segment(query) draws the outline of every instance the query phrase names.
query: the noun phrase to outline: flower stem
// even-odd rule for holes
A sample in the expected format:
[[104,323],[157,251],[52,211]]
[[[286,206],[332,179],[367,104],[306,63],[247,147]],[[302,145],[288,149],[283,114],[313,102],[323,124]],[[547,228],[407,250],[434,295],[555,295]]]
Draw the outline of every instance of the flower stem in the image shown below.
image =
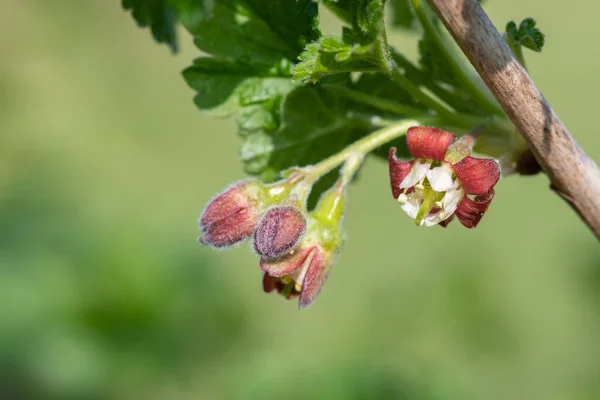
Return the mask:
[[352,179],[364,161],[365,153],[361,152],[356,152],[349,155],[340,171],[341,180],[341,184],[344,186],[350,183]]
[[433,24],[422,5],[421,0],[411,0],[412,5],[418,19],[424,30],[431,38],[440,52],[442,53],[452,67],[456,75],[483,110],[492,114],[500,115],[504,114],[503,110],[489,97],[485,93],[470,77],[470,71],[468,67],[454,50],[455,43],[451,42],[443,35],[439,31]]
[[388,74],[392,80],[422,104],[426,106],[453,123],[459,122],[453,111],[440,103],[436,100],[428,95],[420,89],[401,73],[391,53],[387,38],[387,33],[384,29],[377,41],[378,49],[382,59],[380,66],[383,72]]
[[470,104],[457,97],[454,93],[443,87],[437,82],[431,79],[426,74],[403,55],[392,47],[390,48],[391,54],[397,66],[404,70],[406,76],[410,78],[412,82],[427,89],[449,106],[459,112],[473,112],[478,111],[478,107]]
[[439,122],[439,117],[431,116],[426,117],[403,120],[399,122],[378,130],[358,140],[340,152],[333,155],[312,166],[304,168],[307,173],[305,182],[314,182],[327,173],[345,162],[351,157],[357,158],[362,157],[384,144],[405,134],[408,129],[412,126],[434,124]]
[[[318,179],[332,170],[345,163],[341,173],[345,185],[350,181],[367,155],[379,147],[405,134],[409,127],[423,125],[443,125],[448,122],[443,117],[430,115],[423,116],[406,119],[388,125],[354,142],[341,151],[313,165],[295,169],[303,178],[298,190],[307,196],[312,186]],[[492,129],[503,132],[515,129],[511,124],[496,126],[496,118],[484,117],[462,114],[456,114],[460,119],[460,128],[467,126],[473,127],[482,126],[486,129]]]

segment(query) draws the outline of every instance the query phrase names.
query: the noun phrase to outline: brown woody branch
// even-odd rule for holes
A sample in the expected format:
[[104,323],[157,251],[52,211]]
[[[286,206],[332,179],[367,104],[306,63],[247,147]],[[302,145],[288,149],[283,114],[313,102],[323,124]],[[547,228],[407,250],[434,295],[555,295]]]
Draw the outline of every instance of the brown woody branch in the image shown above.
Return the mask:
[[569,203],[594,233],[600,239],[600,170],[591,158],[586,155],[554,112],[527,73],[517,60],[500,34],[476,0],[427,0],[487,85],[510,119],[525,139],[541,167],[550,179],[552,188]]

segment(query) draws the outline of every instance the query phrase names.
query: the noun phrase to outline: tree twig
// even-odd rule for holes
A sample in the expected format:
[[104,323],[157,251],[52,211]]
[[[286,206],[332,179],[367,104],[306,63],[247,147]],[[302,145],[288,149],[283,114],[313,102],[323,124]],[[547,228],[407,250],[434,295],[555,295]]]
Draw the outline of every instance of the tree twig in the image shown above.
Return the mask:
[[487,85],[510,119],[525,139],[541,167],[548,176],[555,191],[571,205],[593,232],[600,240],[600,170],[593,160],[583,151],[551,108],[476,0],[427,0]]

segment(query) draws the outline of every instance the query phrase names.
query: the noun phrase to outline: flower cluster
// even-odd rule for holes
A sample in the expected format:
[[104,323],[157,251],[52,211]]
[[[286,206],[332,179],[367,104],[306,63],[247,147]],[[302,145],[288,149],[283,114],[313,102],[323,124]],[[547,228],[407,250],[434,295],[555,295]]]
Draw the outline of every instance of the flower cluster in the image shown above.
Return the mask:
[[476,227],[494,197],[494,187],[500,177],[500,166],[494,159],[475,158],[470,156],[474,141],[474,137],[468,135],[457,140],[453,134],[439,129],[419,126],[410,128],[406,133],[407,147],[414,159],[410,161],[401,161],[396,158],[396,148],[391,148],[388,155],[391,188],[393,196],[400,204],[403,211],[413,219],[417,225],[433,226],[438,224],[445,227],[455,216],[467,228]]
[[265,185],[255,180],[240,181],[213,199],[206,207],[199,220],[199,226],[203,233],[199,240],[203,244],[218,248],[232,245],[252,237],[252,247],[260,259],[260,268],[264,271],[263,286],[265,293],[275,290],[287,298],[299,298],[299,308],[304,308],[312,304],[320,291],[335,260],[343,240],[341,224],[344,194],[344,186],[341,180],[327,192],[323,194],[314,210],[306,212],[306,188],[295,190],[302,185],[301,178],[293,177],[270,185]]
[[[265,273],[263,280],[263,287],[266,292],[276,290],[288,298],[299,296],[299,307],[304,308],[311,304],[319,293],[336,258],[343,241],[343,235],[341,223],[344,201],[344,187],[341,181],[323,195],[314,210],[307,215],[307,228],[296,246],[286,253],[278,257],[270,257],[261,255],[260,266]],[[257,253],[262,254],[256,244],[263,240],[261,230],[262,226],[269,226],[273,224],[267,216],[261,222],[256,232],[254,243]],[[291,229],[286,232],[285,226],[281,225],[279,233],[271,236],[273,242],[278,242],[277,236],[287,237],[289,231],[295,228],[290,224]]]
[[[230,187],[209,202],[199,220],[199,227],[202,232],[200,243],[222,249],[251,238],[253,251],[258,255],[260,268],[263,272],[263,288],[266,293],[276,291],[288,299],[298,298],[299,309],[305,308],[314,302],[335,262],[343,242],[342,220],[346,186],[362,163],[365,154],[351,150],[345,158],[338,182],[323,194],[313,211],[307,211],[306,201],[315,180],[330,169],[313,167],[291,170],[285,179],[269,185],[264,184],[257,180],[243,180]],[[453,134],[438,129],[426,127],[412,127],[406,132],[407,147],[414,159],[407,161],[397,160],[395,148],[390,149],[388,156],[391,187],[393,196],[400,204],[401,208],[420,226],[447,225],[455,216],[465,227],[472,228],[477,225],[494,197],[494,187],[500,177],[500,166],[495,160],[470,157],[475,140],[475,133],[457,139]]]

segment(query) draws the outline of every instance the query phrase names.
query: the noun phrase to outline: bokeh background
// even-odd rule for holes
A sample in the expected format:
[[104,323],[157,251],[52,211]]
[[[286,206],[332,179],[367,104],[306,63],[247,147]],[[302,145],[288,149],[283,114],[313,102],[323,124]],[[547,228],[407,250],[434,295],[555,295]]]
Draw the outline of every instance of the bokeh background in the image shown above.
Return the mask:
[[[67,0],[2,0],[0,47],[0,399],[8,399],[340,399],[600,399],[600,253],[597,241],[563,201],[549,191],[545,176],[504,179],[497,187],[497,197],[479,229],[466,231],[457,222],[447,229],[417,229],[390,197],[385,162],[369,159],[358,182],[351,188],[345,223],[349,241],[316,304],[301,313],[294,302],[262,293],[258,263],[245,244],[228,252],[214,252],[197,244],[196,218],[212,195],[243,176],[233,122],[210,119],[196,110],[180,72],[198,54],[186,33],[181,31],[182,52],[175,56],[151,40],[149,31],[139,29],[117,1]],[[488,2],[487,10],[497,25],[533,15],[548,38],[543,54],[526,53],[531,73],[544,94],[588,153],[600,161],[597,100],[600,90],[599,3],[590,0],[578,2],[505,0]],[[394,33],[391,40],[414,57],[416,40]],[[328,22],[324,31],[339,29]]]

